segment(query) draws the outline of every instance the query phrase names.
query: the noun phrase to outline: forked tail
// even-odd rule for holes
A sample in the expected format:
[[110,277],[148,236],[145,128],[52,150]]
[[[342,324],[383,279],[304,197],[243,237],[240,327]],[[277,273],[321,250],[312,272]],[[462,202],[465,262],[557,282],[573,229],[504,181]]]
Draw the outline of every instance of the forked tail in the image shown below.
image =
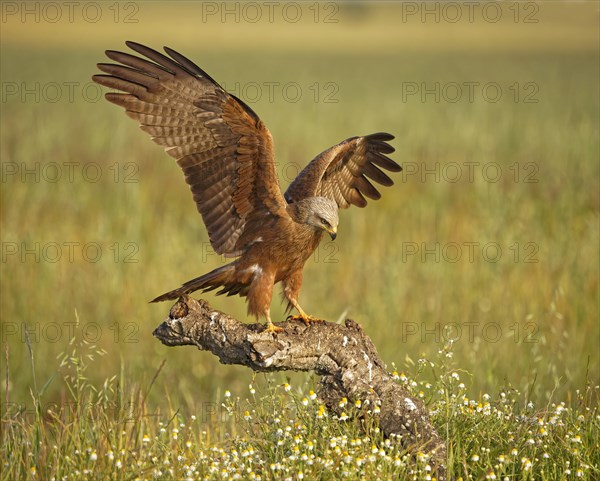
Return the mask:
[[189,294],[198,290],[209,291],[223,286],[225,289],[232,284],[235,270],[233,263],[221,267],[201,276],[186,282],[179,288],[168,292],[159,296],[150,302],[159,302],[169,300],[175,300],[185,294]]

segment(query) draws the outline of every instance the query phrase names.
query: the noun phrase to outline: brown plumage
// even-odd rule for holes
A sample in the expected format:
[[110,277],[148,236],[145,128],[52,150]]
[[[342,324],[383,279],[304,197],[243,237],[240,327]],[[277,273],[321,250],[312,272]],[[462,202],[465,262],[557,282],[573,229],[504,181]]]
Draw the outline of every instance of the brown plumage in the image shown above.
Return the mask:
[[389,187],[393,182],[381,169],[397,173],[402,167],[384,155],[395,150],[385,142],[395,138],[387,132],[350,138],[318,155],[296,178],[283,196],[279,187],[275,168],[272,137],[260,118],[241,100],[223,90],[208,74],[182,55],[165,47],[168,56],[134,42],[127,42],[128,47],[147,58],[107,50],[106,55],[118,64],[99,63],[97,68],[106,73],[92,77],[97,83],[123,93],[106,93],[107,100],[125,108],[128,116],[140,122],[142,128],[178,162],[192,191],[194,200],[206,226],[211,244],[216,252],[227,257],[237,257],[234,261],[186,283],[181,287],[157,297],[153,302],[174,299],[197,290],[207,291],[220,288],[219,294],[247,296],[249,314],[267,319],[267,329],[276,331],[269,314],[273,285],[282,281],[284,296],[290,308],[295,307],[304,321],[315,320],[301,309],[298,302],[304,264],[317,247],[325,231],[335,239],[338,221],[338,209],[352,206],[365,207],[366,198],[378,199],[381,195],[369,180]]

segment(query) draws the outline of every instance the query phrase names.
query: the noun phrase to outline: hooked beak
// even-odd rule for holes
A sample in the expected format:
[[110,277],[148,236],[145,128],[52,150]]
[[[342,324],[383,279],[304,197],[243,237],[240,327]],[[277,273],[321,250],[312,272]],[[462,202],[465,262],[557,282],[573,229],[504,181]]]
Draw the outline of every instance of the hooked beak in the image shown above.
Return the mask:
[[329,230],[328,231],[331,238],[331,240],[335,240],[337,236],[337,232],[336,228],[333,228]]

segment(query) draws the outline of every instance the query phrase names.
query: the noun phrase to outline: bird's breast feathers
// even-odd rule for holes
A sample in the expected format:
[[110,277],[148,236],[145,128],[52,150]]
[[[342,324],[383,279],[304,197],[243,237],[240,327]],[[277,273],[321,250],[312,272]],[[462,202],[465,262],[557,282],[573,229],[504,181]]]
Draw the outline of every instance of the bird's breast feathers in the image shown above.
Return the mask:
[[240,269],[246,272],[260,275],[275,271],[276,279],[302,268],[318,246],[324,232],[302,224],[296,224],[290,235],[273,236],[266,234],[262,236],[259,242],[257,238],[238,261]]

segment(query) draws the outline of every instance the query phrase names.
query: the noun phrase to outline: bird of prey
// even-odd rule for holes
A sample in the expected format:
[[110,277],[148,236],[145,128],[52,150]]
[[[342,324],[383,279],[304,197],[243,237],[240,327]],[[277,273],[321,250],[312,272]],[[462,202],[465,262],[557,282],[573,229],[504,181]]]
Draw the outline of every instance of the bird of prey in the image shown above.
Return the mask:
[[127,46],[145,58],[113,50],[106,51],[107,57],[117,63],[99,63],[98,68],[105,73],[92,76],[94,81],[115,91],[106,94],[107,100],[125,108],[127,115],[140,123],[142,129],[171,156],[177,159],[208,232],[214,252],[236,260],[185,283],[181,287],[157,297],[153,302],[175,299],[198,290],[207,291],[220,288],[219,294],[246,296],[248,313],[266,320],[266,331],[281,331],[270,320],[270,306],[274,284],[282,282],[284,300],[288,300],[288,310],[295,308],[300,315],[294,317],[308,323],[317,319],[305,313],[298,302],[304,264],[316,249],[325,232],[335,239],[338,225],[338,210],[354,205],[363,208],[367,203],[365,198],[378,199],[380,194],[370,181],[389,187],[394,183],[383,171],[400,172],[402,167],[384,155],[395,151],[388,143],[394,137],[386,132],[350,138],[321,153],[302,170],[283,195],[280,190],[275,167],[273,144],[270,132],[254,111],[240,99],[228,93],[210,76],[186,57],[169,48],[164,48],[166,55],[135,42],[126,42]]

